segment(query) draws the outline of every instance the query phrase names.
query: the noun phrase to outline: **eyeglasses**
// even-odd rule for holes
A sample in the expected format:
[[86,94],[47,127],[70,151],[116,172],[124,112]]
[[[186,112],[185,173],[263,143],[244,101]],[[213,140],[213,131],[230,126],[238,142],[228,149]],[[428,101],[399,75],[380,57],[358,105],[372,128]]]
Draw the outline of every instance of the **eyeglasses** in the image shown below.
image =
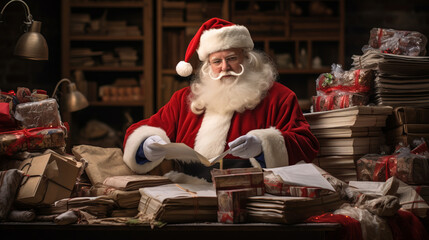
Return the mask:
[[231,55],[226,58],[222,59],[220,58],[216,58],[212,59],[209,63],[214,67],[221,67],[224,60],[225,60],[228,65],[238,64],[239,62],[239,57],[236,55]]

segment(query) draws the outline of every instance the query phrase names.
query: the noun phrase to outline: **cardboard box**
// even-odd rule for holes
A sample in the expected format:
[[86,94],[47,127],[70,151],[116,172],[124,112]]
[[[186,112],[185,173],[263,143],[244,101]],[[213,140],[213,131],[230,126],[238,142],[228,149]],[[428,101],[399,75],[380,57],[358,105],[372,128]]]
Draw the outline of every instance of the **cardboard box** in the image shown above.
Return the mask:
[[415,107],[397,107],[393,109],[393,114],[388,117],[387,122],[387,128],[392,128],[400,126],[406,124],[427,124],[429,121],[429,109],[427,108]]
[[17,203],[27,205],[49,205],[61,199],[70,197],[80,170],[82,163],[69,159],[54,153],[51,153],[27,159],[22,162],[19,169],[20,169],[27,175],[23,178],[21,186],[16,198]]

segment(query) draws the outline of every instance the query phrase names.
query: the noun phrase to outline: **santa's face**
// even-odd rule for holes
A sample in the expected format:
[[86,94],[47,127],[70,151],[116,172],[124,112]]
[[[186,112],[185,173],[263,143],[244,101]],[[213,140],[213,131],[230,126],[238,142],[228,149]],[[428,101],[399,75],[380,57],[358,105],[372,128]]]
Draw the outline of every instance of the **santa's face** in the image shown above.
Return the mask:
[[211,77],[216,80],[222,80],[225,78],[236,78],[236,76],[241,75],[243,70],[242,64],[244,59],[244,52],[240,49],[230,49],[216,52],[209,55],[209,62],[212,74]]

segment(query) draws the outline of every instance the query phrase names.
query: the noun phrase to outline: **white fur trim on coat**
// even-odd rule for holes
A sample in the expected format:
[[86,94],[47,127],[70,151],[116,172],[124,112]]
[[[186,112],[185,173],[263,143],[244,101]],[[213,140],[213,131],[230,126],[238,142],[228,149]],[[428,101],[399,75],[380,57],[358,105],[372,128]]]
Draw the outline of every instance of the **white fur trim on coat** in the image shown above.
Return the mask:
[[138,149],[140,145],[144,140],[150,136],[157,135],[161,137],[165,142],[170,143],[170,140],[163,129],[144,125],[134,130],[134,132],[130,134],[126,142],[124,149],[123,160],[128,167],[135,172],[140,174],[144,174],[155,168],[157,166],[162,162],[163,158],[156,160],[157,161],[148,162],[144,164],[138,164],[135,157]]
[[205,61],[210,53],[228,49],[237,48],[243,48],[249,50],[253,50],[254,44],[250,34],[247,28],[243,26],[238,25],[234,25],[215,29],[211,29],[207,30],[201,35],[200,39],[200,43],[198,49],[196,50],[201,61]]
[[194,147],[195,151],[196,151],[207,158],[211,158],[220,155],[224,150],[226,143],[226,139],[230,126],[232,117],[234,112],[221,114],[208,111],[206,111],[200,128],[196,137]]
[[[247,133],[247,135],[252,135],[258,137],[262,142],[262,149],[263,149],[266,166],[266,168],[271,168],[285,166],[289,166],[289,161],[288,152],[286,147],[284,138],[279,130],[273,127],[266,129],[259,129],[253,130]],[[251,163],[252,163],[254,167],[260,167],[260,166],[255,159],[251,159]]]

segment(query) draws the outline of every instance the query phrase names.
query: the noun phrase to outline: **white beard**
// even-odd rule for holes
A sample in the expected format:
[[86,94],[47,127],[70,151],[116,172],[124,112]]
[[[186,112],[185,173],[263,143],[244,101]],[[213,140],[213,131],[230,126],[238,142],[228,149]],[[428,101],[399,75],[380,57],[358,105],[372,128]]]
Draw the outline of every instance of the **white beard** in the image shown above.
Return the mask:
[[252,109],[257,106],[271,85],[273,80],[266,77],[266,73],[251,70],[248,66],[244,66],[244,73],[240,76],[223,77],[219,80],[213,80],[208,73],[201,73],[200,82],[196,82],[192,83],[192,88],[193,96],[191,100],[192,111],[197,114],[200,114],[204,111],[212,111],[221,114],[226,114],[237,111],[238,112],[242,112],[247,109]]
[[242,112],[248,109],[252,109],[256,107],[265,95],[268,90],[272,85],[273,80],[272,73],[268,70],[260,72],[249,70],[249,67],[244,66],[244,72],[241,76],[235,77],[224,77],[218,80],[213,80],[208,73],[201,72],[200,77],[200,82],[191,83],[191,87],[193,95],[190,100],[191,102],[191,110],[196,114],[200,114],[204,113],[204,117],[195,141],[194,149],[205,157],[210,158],[217,156],[223,152],[226,144],[226,139],[234,112]]

